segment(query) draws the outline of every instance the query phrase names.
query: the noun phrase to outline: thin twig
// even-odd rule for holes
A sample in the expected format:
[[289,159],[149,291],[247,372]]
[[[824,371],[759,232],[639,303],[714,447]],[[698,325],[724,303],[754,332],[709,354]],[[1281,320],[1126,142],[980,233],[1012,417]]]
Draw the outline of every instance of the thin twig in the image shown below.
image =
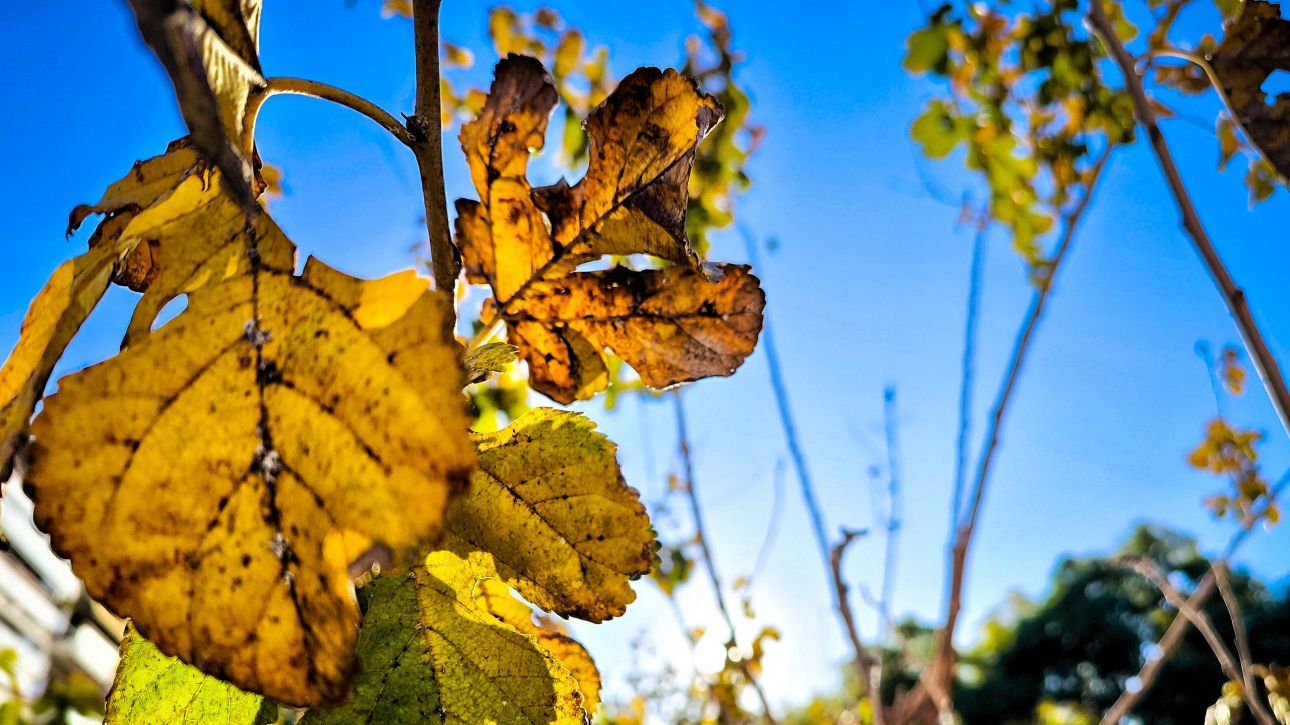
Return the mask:
[[453,244],[448,218],[443,163],[439,52],[439,15],[441,0],[413,0],[413,12],[416,64],[416,97],[413,117],[408,119],[408,129],[414,138],[412,148],[418,161],[430,244],[432,270],[436,288],[450,303],[454,302],[455,285],[460,269],[458,253]]
[[[1099,721],[1099,725],[1118,725],[1153,688],[1166,663],[1189,632],[1192,624],[1186,617],[1175,617],[1153,650],[1153,655],[1146,660],[1135,677],[1139,687],[1133,690],[1124,690]],[[1224,551],[1198,583],[1188,601],[1190,607],[1197,609],[1203,608],[1216,588],[1213,566],[1226,564],[1252,532],[1253,528],[1240,528],[1230,539]],[[1290,470],[1287,470],[1270,490],[1262,512],[1275,505],[1277,498],[1290,484]]]
[[927,688],[938,698],[937,707],[942,721],[952,718],[951,686],[954,661],[953,638],[960,611],[967,557],[984,499],[992,464],[1000,441],[1004,419],[1028,352],[1054,285],[1055,278],[1066,256],[1080,222],[1091,201],[1094,189],[1114,147],[1108,144],[1089,172],[1083,196],[1065,218],[1063,232],[1051,261],[1048,276],[1037,287],[1024,323],[1015,342],[1006,374],[997,396],[986,432],[985,442],[973,483],[969,509],[958,525],[950,559],[950,585],[947,598],[946,621],[940,633],[935,657],[927,675],[933,678],[934,687]]
[[[1194,606],[1169,580],[1167,576],[1154,561],[1146,557],[1126,557],[1121,560],[1153,583],[1161,592],[1167,601],[1179,611],[1179,615],[1189,620],[1203,636],[1218,660],[1225,675],[1233,682],[1245,682],[1242,670],[1203,609]],[[1245,700],[1251,712],[1262,725],[1277,725],[1276,721],[1254,694],[1253,690],[1247,689]],[[1220,571],[1215,578],[1221,590],[1223,575]]]
[[[759,347],[765,354],[777,407],[789,452],[799,481],[804,502],[807,509],[818,552],[827,574],[830,570],[830,548],[824,520],[816,493],[815,485],[807,464],[806,457],[798,437],[797,428],[790,404],[780,361],[769,318],[763,322]],[[749,228],[741,224],[740,229],[750,262],[754,269],[758,269],[759,263],[756,239]]]
[[[371,119],[405,145],[410,146],[414,145],[414,138],[407,128],[392,115],[374,103],[348,91],[316,81],[290,77],[274,77],[266,79],[266,87],[249,98],[245,118],[244,127],[249,136],[254,125],[254,121],[263,103],[271,96],[281,94],[298,95],[325,100],[351,109]],[[242,143],[249,153],[250,137]]]
[[[692,457],[689,441],[687,420],[681,392],[675,389],[672,395],[675,409],[678,445],[684,478],[684,487],[690,506],[696,532],[696,537],[719,611],[729,631],[727,646],[727,660],[731,651],[737,647],[736,628],[726,601],[720,576],[716,567],[696,488]],[[773,725],[775,721],[765,694],[744,658],[737,663],[745,678],[759,698],[765,720]]]
[[1109,51],[1124,76],[1125,85],[1132,99],[1139,124],[1143,126],[1181,214],[1184,228],[1192,240],[1235,321],[1249,355],[1286,433],[1290,436],[1290,393],[1277,362],[1252,315],[1243,290],[1237,286],[1213,245],[1204,228],[1160,128],[1133,59],[1118,38],[1102,4],[1102,0],[1092,0],[1088,17],[1092,27]]
[[[946,555],[952,557],[952,544],[963,516],[962,503],[966,483],[974,388],[975,348],[978,326],[981,290],[988,228],[983,214],[978,221],[974,238],[965,317],[964,344],[961,362],[957,433],[956,437],[955,474],[951,506],[951,512],[947,542],[950,550]],[[946,591],[950,590],[949,574],[947,570]]]
[[[884,390],[884,427],[888,458],[888,498],[885,522],[885,548],[882,581],[879,598],[881,623],[878,638],[879,646],[887,644],[892,624],[891,605],[895,587],[896,564],[902,512],[902,491],[900,457],[898,434],[898,413],[895,387]],[[881,681],[881,661],[877,678]]]
[[858,676],[870,700],[875,725],[884,725],[885,721],[880,685],[880,664],[862,643],[849,601],[847,584],[841,570],[843,557],[848,546],[866,532],[843,529],[841,538],[830,550],[830,570],[835,590],[836,607],[843,622],[854,653],[854,662]]
[[[1256,676],[1253,670],[1253,662],[1243,612],[1230,580],[1230,574],[1226,563],[1220,563],[1212,567],[1217,586],[1232,623],[1237,654],[1245,700],[1251,703],[1251,709],[1255,709],[1255,702],[1262,708]],[[1259,719],[1264,719],[1256,714]]]

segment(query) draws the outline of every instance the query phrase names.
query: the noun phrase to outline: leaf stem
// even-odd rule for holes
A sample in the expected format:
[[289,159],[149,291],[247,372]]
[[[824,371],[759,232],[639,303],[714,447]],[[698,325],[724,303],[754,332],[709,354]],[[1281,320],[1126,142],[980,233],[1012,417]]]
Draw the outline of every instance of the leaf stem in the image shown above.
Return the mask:
[[416,65],[416,93],[414,115],[408,119],[407,127],[413,138],[412,149],[417,159],[421,178],[435,286],[450,302],[454,301],[455,285],[460,269],[459,255],[452,242],[448,216],[443,164],[439,50],[439,15],[441,0],[413,0],[413,13]]
[[291,94],[326,100],[351,109],[371,119],[405,145],[411,146],[415,140],[409,130],[393,116],[377,105],[351,92],[316,81],[291,77],[275,77],[266,79],[266,86],[250,98],[244,119],[244,129],[243,148],[250,155],[254,123],[260,108],[269,97],[278,94]]
[[1237,286],[1209,238],[1185,185],[1158,123],[1134,60],[1116,35],[1101,0],[1092,0],[1088,16],[1092,28],[1105,45],[1122,72],[1126,88],[1132,98],[1138,122],[1144,127],[1160,167],[1165,176],[1182,218],[1183,226],[1203,260],[1213,281],[1218,288],[1237,326],[1247,351],[1286,433],[1290,437],[1290,393],[1277,362],[1252,315],[1243,290]]

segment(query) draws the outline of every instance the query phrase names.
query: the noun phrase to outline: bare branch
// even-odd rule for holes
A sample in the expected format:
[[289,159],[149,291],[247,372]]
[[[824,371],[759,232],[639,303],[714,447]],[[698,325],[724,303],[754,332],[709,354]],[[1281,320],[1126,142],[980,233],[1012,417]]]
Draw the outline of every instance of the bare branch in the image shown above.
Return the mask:
[[1242,289],[1238,287],[1214,247],[1203,226],[1160,128],[1136,67],[1135,61],[1118,38],[1101,0],[1091,0],[1088,16],[1092,28],[1100,38],[1121,70],[1127,90],[1132,98],[1138,122],[1146,131],[1153,150],[1181,214],[1183,226],[1201,257],[1235,321],[1247,351],[1286,433],[1290,436],[1290,393],[1277,362],[1253,317]]
[[[884,427],[888,458],[888,499],[885,520],[885,531],[883,575],[879,599],[879,608],[881,623],[878,639],[881,646],[887,643],[892,625],[891,604],[895,586],[896,564],[899,534],[901,526],[902,494],[900,455],[898,436],[898,413],[895,387],[884,390]],[[877,679],[882,680],[880,671]]]
[[945,623],[940,632],[933,661],[923,678],[932,678],[926,690],[934,696],[941,719],[948,721],[952,716],[952,676],[955,659],[953,639],[961,607],[967,557],[984,499],[994,457],[1000,441],[1004,419],[1022,369],[1059,271],[1082,219],[1091,201],[1094,190],[1114,146],[1108,145],[1088,173],[1084,194],[1064,219],[1064,228],[1051,262],[1049,276],[1037,286],[1025,320],[1015,342],[1006,374],[999,390],[985,437],[985,442],[973,483],[969,509],[959,522],[949,561],[950,574]]
[[859,679],[864,685],[870,699],[875,725],[885,725],[885,720],[880,685],[880,664],[871,654],[861,641],[849,601],[848,588],[841,570],[843,557],[848,546],[866,532],[843,529],[841,538],[832,548],[830,554],[830,569],[835,589],[835,604],[843,622],[854,653],[854,661]]
[[455,285],[460,269],[459,255],[452,241],[448,217],[443,164],[439,53],[439,13],[441,0],[413,0],[413,11],[416,63],[416,94],[414,114],[408,121],[408,129],[415,140],[412,148],[417,158],[421,179],[431,253],[432,270],[436,287],[450,302],[454,301]]
[[[1202,609],[1195,607],[1169,580],[1167,576],[1154,561],[1146,557],[1123,557],[1121,561],[1146,578],[1161,591],[1167,601],[1179,611],[1179,615],[1189,620],[1203,636],[1218,660],[1225,675],[1234,682],[1245,682],[1238,663],[1218,633],[1209,617]],[[1253,692],[1248,690],[1246,700],[1251,712],[1262,725],[1277,725],[1275,720],[1258,699],[1250,696]],[[1217,574],[1216,580],[1222,578],[1224,574]]]
[[[726,601],[721,580],[715,563],[696,488],[687,422],[680,389],[672,392],[675,410],[679,452],[684,476],[684,489],[689,501],[696,531],[696,537],[719,611],[728,629],[727,655],[729,659],[729,651],[737,647],[736,629]],[[765,721],[774,725],[775,721],[763,690],[744,659],[740,658],[738,665],[746,680],[756,693],[762,706]]]
[[[1135,678],[1140,685],[1133,691],[1125,690],[1101,718],[1098,725],[1119,725],[1154,686],[1165,664],[1190,630],[1192,623],[1185,617],[1175,617],[1154,649],[1154,655],[1146,660]],[[1206,604],[1216,585],[1213,567],[1226,564],[1252,532],[1252,528],[1242,528],[1232,536],[1225,550],[1201,579],[1188,601],[1190,608],[1199,609]],[[1277,498],[1290,484],[1290,470],[1287,470],[1270,490],[1263,512],[1275,504]]]
[[[1262,722],[1273,722],[1270,715],[1263,706],[1259,693],[1257,678],[1253,671],[1253,664],[1243,612],[1230,580],[1230,573],[1226,564],[1220,561],[1211,568],[1219,591],[1227,609],[1233,628],[1244,698],[1257,718]],[[1264,714],[1259,714],[1260,709]]]

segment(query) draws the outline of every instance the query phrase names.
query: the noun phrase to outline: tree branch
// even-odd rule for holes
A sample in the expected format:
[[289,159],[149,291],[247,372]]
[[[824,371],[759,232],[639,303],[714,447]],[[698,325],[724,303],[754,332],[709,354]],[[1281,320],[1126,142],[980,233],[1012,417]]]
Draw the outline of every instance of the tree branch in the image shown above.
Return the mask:
[[1229,615],[1233,628],[1244,699],[1248,703],[1256,718],[1265,723],[1273,723],[1270,713],[1266,711],[1260,698],[1257,680],[1253,670],[1253,664],[1243,612],[1236,594],[1231,585],[1230,576],[1226,563],[1219,563],[1211,568],[1219,591]]
[[[716,567],[696,489],[691,451],[689,441],[687,420],[680,390],[673,390],[672,394],[675,409],[678,445],[684,477],[685,488],[696,530],[696,537],[719,611],[729,631],[727,646],[727,659],[731,660],[729,651],[737,647],[736,628],[726,602],[720,577]],[[748,683],[754,689],[762,705],[765,721],[772,725],[776,723],[764,692],[745,661],[742,657],[737,664]]]
[[414,138],[412,149],[418,161],[430,244],[432,269],[436,288],[452,303],[455,295],[455,285],[460,269],[460,259],[452,240],[448,217],[443,165],[439,51],[439,13],[441,0],[413,0],[413,12],[416,64],[416,94],[414,114],[408,121],[408,130]]
[[1165,176],[1182,218],[1183,227],[1191,238],[1235,321],[1247,351],[1286,433],[1290,436],[1290,393],[1277,362],[1253,317],[1242,289],[1237,286],[1213,245],[1204,228],[1156,119],[1133,58],[1119,40],[1100,0],[1091,0],[1088,17],[1093,30],[1101,39],[1122,72],[1126,88],[1132,99],[1139,124],[1144,127],[1160,167]]
[[[799,440],[795,421],[790,405],[786,386],[778,353],[769,318],[765,318],[758,346],[765,354],[780,420],[801,489],[804,502],[807,509],[818,552],[827,575],[831,568],[831,558],[829,540],[812,476],[809,470],[804,451]],[[749,261],[755,270],[759,267],[757,244],[754,236],[746,226],[740,225]]]
[[[1155,684],[1165,664],[1190,630],[1192,623],[1187,617],[1175,617],[1154,649],[1155,654],[1146,660],[1135,678],[1139,684],[1138,688],[1132,691],[1125,689],[1100,720],[1098,725],[1117,725],[1130,714],[1143,697],[1147,695]],[[1225,550],[1201,579],[1188,601],[1189,606],[1195,609],[1203,608],[1216,588],[1214,566],[1226,564],[1252,532],[1251,528],[1240,528],[1231,538]],[[1276,503],[1277,498],[1290,484],[1290,470],[1287,470],[1269,492],[1264,511]]]
[[830,568],[835,590],[835,603],[853,649],[855,665],[860,682],[864,684],[865,690],[870,699],[875,725],[884,725],[885,721],[880,685],[879,663],[869,652],[861,641],[849,601],[848,588],[841,570],[843,557],[848,546],[856,539],[864,535],[864,532],[844,529],[840,540],[830,550]]
[[967,557],[984,499],[993,460],[999,444],[1004,419],[1036,330],[1042,317],[1057,274],[1065,258],[1080,222],[1091,201],[1095,186],[1114,147],[1108,144],[1089,172],[1084,194],[1065,218],[1063,232],[1051,262],[1049,275],[1036,289],[1025,321],[1016,340],[1005,377],[998,393],[986,434],[984,446],[973,483],[969,510],[959,523],[950,557],[950,582],[945,624],[941,630],[933,662],[924,677],[933,678],[926,689],[937,699],[936,705],[942,719],[952,718],[952,676],[955,658],[953,639],[961,607]]
[[[1221,638],[1207,614],[1201,609],[1193,606],[1188,598],[1184,597],[1155,562],[1146,557],[1129,557],[1123,561],[1155,585],[1170,604],[1179,610],[1179,616],[1187,619],[1199,630],[1218,660],[1223,672],[1231,681],[1242,683],[1246,681],[1241,668]],[[1277,725],[1276,721],[1254,694],[1253,690],[1247,690],[1245,700],[1251,712],[1262,725]],[[1221,580],[1225,575],[1218,573],[1215,580]]]

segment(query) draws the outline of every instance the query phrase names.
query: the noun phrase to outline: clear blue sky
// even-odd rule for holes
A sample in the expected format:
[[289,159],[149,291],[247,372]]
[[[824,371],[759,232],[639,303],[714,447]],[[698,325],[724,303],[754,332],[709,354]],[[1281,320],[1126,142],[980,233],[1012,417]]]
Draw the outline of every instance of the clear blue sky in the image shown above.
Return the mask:
[[[742,74],[769,135],[750,168],[756,186],[739,204],[746,224],[783,242],[761,269],[793,403],[831,528],[872,524],[867,468],[881,459],[881,389],[899,387],[907,507],[894,610],[930,618],[939,612],[970,238],[954,225],[958,211],[933,199],[923,180],[957,199],[970,183],[955,163],[922,162],[906,139],[906,125],[935,88],[901,72],[902,39],[921,21],[917,3],[820,3],[805,10],[737,0],[725,4],[749,61]],[[1012,410],[971,565],[965,638],[1012,589],[1038,595],[1060,554],[1107,551],[1140,519],[1194,532],[1210,552],[1225,542],[1232,525],[1212,522],[1199,502],[1220,483],[1186,468],[1184,457],[1213,413],[1213,398],[1193,344],[1235,342],[1234,328],[1187,240],[1147,148],[1142,143],[1117,154],[1071,254]],[[0,85],[8,275],[0,293],[0,346],[11,347],[28,301],[59,262],[84,248],[86,234],[64,241],[67,213],[183,132],[167,80],[138,39],[123,2],[3,3]],[[283,97],[268,102],[257,136],[265,159],[284,168],[289,192],[272,210],[303,250],[353,274],[376,276],[410,265],[409,248],[422,238],[416,168],[407,153],[368,120],[320,101]],[[734,378],[701,382],[688,392],[698,476],[722,573],[728,580],[750,571],[772,514],[774,470],[785,452],[762,354],[755,354]],[[1165,125],[1206,223],[1282,359],[1290,361],[1289,194],[1249,211],[1239,168],[1215,175],[1214,98],[1182,104],[1185,118]],[[262,57],[268,74],[311,77],[361,93],[394,112],[411,110],[411,30],[406,21],[381,19],[376,0],[266,3]],[[767,658],[767,686],[776,701],[796,701],[835,685],[843,647],[792,473],[785,476],[779,536],[753,596],[760,617],[784,633]],[[608,43],[617,74],[641,65],[678,64],[684,36],[696,30],[689,2],[615,3],[569,0],[551,3],[595,42]],[[989,243],[978,358],[977,433],[1029,295],[1021,264],[997,234]],[[629,402],[612,415],[586,405],[619,444],[627,478],[653,503],[676,463],[670,406]],[[622,619],[599,627],[577,626],[617,694],[624,694],[631,640],[645,630],[665,658],[681,651],[680,635],[661,597],[641,582],[639,600]],[[115,289],[64,359],[62,373],[103,358],[117,345],[133,294]],[[1290,451],[1257,387],[1230,407],[1232,418],[1268,432],[1264,454],[1274,475],[1290,463]],[[1283,528],[1252,538],[1239,558],[1269,580],[1283,579],[1290,531]],[[485,48],[485,5],[447,0],[443,24],[446,37],[479,50]],[[851,550],[848,575],[876,587],[881,549],[864,541]],[[710,592],[697,580],[682,596],[691,623],[714,626]],[[449,143],[450,197],[471,194],[455,143]],[[715,244],[714,258],[743,260],[742,242],[731,233]]]

